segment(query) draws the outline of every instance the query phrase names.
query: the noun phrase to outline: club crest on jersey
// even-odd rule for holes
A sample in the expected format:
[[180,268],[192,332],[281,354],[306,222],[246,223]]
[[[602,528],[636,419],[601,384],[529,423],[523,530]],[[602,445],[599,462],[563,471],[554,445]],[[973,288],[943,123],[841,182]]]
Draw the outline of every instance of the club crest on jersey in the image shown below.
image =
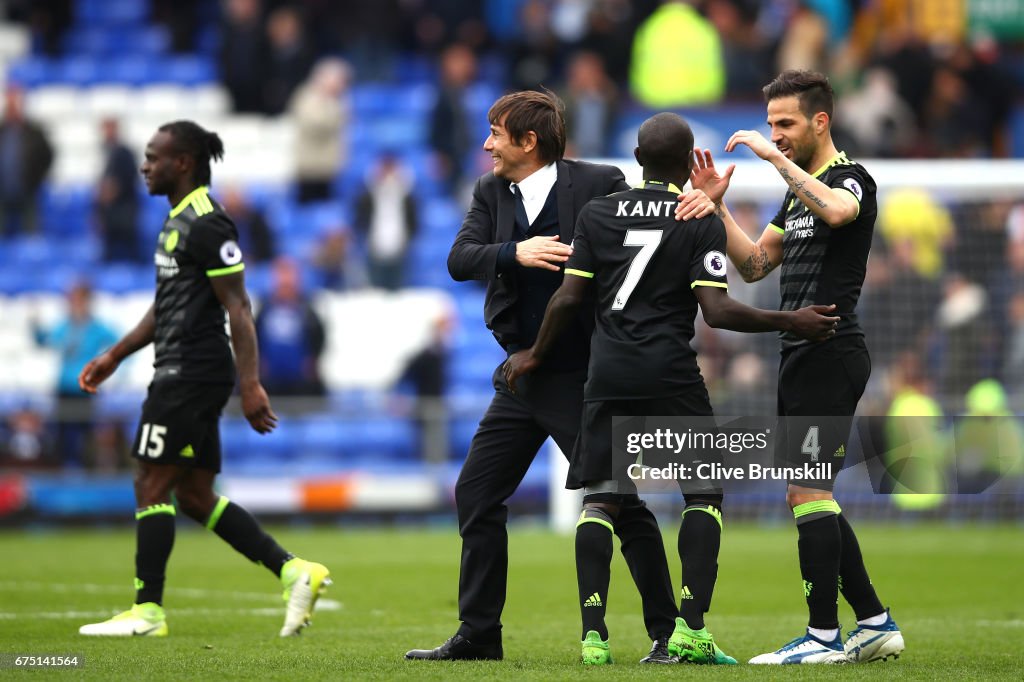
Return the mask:
[[863,196],[863,192],[861,187],[855,178],[848,178],[843,181],[843,187],[850,191],[856,197],[858,201],[861,201]]
[[222,245],[219,252],[220,257],[224,264],[229,266],[237,264],[242,261],[242,253],[240,247],[235,241],[229,240]]
[[718,251],[710,251],[705,255],[704,262],[704,266],[707,272],[716,277],[721,277],[725,275],[726,271],[725,255]]

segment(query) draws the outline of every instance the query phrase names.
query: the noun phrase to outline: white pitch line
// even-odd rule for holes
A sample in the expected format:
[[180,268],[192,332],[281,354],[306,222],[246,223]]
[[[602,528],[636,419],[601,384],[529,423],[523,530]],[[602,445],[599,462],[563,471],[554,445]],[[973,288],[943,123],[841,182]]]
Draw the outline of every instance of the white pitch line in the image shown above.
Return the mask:
[[[13,612],[0,612],[0,620],[33,619],[76,619],[107,618],[116,615],[117,611],[101,610],[99,611],[70,611],[17,613]],[[172,616],[219,615],[246,615],[279,617],[285,609],[281,608],[225,609],[195,608],[168,609]],[[334,600],[321,598],[317,603],[316,611],[338,611],[343,609],[342,603]]]
[[[130,584],[118,585],[107,585],[83,583],[75,584],[37,582],[21,582],[8,581],[0,583],[0,591],[12,591],[23,590],[46,591],[65,593],[112,594],[125,593],[134,591]],[[230,598],[260,601],[276,600],[280,598],[273,592],[263,593],[187,588],[168,587],[166,592],[174,596],[201,598]]]

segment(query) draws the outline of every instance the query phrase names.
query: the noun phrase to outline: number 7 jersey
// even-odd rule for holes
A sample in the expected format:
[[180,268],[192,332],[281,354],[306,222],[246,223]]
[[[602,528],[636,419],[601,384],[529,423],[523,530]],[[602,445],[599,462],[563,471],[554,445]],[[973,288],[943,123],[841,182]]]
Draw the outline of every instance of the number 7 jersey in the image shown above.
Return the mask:
[[646,186],[591,200],[580,213],[575,228],[572,254],[566,265],[566,276],[592,278],[597,292],[595,329],[591,342],[591,356],[585,395],[587,401],[669,397],[683,393],[692,385],[703,383],[690,342],[694,334],[694,320],[699,306],[693,290],[698,286],[727,288],[726,267],[726,231],[717,215],[679,223],[673,218],[679,191],[673,186],[648,180]]

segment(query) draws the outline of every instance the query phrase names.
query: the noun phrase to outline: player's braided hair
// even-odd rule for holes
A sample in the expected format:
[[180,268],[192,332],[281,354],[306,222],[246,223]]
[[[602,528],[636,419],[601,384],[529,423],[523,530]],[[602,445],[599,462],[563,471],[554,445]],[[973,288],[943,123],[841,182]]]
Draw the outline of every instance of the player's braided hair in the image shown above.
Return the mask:
[[162,132],[169,132],[173,139],[179,151],[192,157],[195,163],[194,170],[194,180],[199,185],[208,185],[211,181],[211,172],[210,165],[211,159],[219,161],[223,158],[224,152],[223,143],[217,133],[204,129],[193,121],[185,120],[180,120],[165,124],[158,129]]

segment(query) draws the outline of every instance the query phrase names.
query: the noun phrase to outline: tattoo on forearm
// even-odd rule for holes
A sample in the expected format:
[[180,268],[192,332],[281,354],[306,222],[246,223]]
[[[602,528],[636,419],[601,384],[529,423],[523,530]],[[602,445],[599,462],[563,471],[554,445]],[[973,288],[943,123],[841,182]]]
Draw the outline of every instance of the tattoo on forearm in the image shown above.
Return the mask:
[[804,188],[805,182],[797,180],[791,176],[785,166],[778,166],[777,169],[782,177],[793,190],[795,194],[804,196],[815,205],[822,209],[827,208],[827,204],[810,190]]
[[764,277],[772,270],[773,266],[769,259],[765,248],[761,245],[757,245],[758,252],[751,254],[746,261],[743,262],[738,269],[745,280],[752,279],[759,279]]
[[715,205],[715,213],[720,219],[724,220],[726,215],[723,204],[719,203]]

